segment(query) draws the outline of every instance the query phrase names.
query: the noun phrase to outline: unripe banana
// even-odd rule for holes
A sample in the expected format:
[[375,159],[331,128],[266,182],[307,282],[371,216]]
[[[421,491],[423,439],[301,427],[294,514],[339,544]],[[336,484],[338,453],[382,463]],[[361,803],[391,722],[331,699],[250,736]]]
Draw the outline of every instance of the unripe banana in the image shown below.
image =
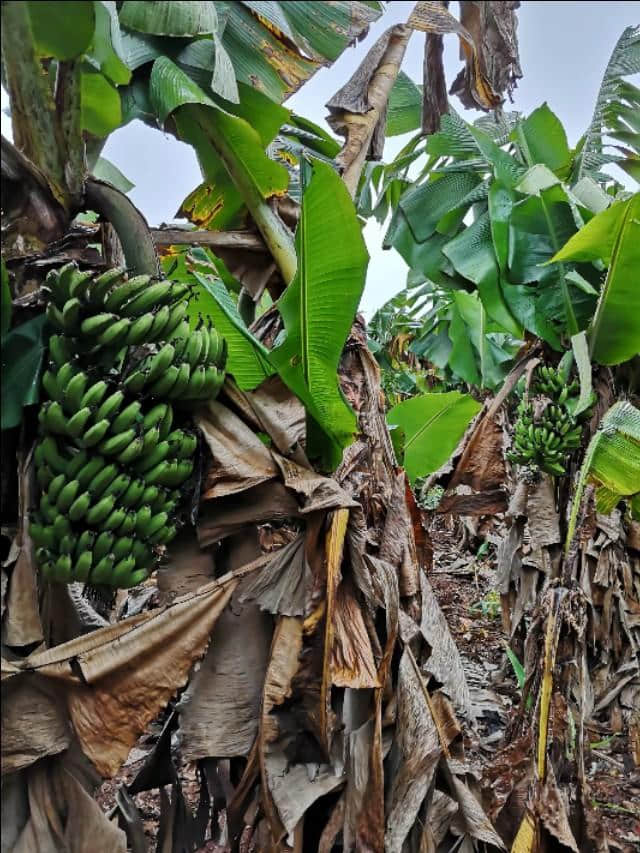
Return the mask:
[[146,569],[137,569],[136,571],[132,572],[124,582],[122,582],[121,587],[127,589],[134,587],[138,585],[143,582],[148,577],[148,573]]
[[116,435],[111,436],[102,441],[99,447],[100,452],[108,456],[115,456],[122,452],[136,437],[136,429],[132,427]]
[[131,477],[126,473],[122,472],[108,485],[104,493],[106,495],[113,495],[117,498],[120,498],[126,491],[131,481]]
[[72,358],[73,352],[71,344],[68,338],[63,335],[54,335],[49,338],[49,355],[54,365],[59,369]]
[[150,385],[148,391],[151,396],[158,397],[167,397],[177,380],[179,373],[179,368],[174,365],[171,365],[160,378]]
[[77,479],[66,484],[60,492],[55,503],[57,510],[61,513],[66,513],[79,493],[80,485]]
[[126,513],[125,509],[121,507],[115,507],[112,511],[101,524],[102,528],[105,530],[117,530],[125,519]]
[[133,540],[130,536],[122,536],[115,540],[112,550],[112,552],[116,560],[119,560],[130,555],[135,564],[135,558],[132,556]]
[[82,489],[87,489],[90,485],[93,486],[94,478],[101,472],[104,467],[104,459],[99,456],[93,456],[80,468],[75,477],[79,482]]
[[166,333],[172,317],[172,310],[170,306],[164,305],[155,311],[153,322],[149,333],[148,340],[155,342],[159,341],[167,337]]
[[56,375],[49,370],[45,370],[42,377],[42,384],[47,394],[51,399],[60,401]]
[[105,436],[109,428],[110,424],[106,418],[96,423],[85,432],[81,440],[82,446],[86,448],[93,447],[99,443]]
[[84,436],[87,426],[92,416],[92,412],[91,408],[87,406],[77,411],[67,422],[67,431],[68,435],[75,439]]
[[110,554],[115,541],[115,537],[113,533],[105,531],[100,533],[97,537],[93,549],[94,559],[97,563],[106,556]]
[[117,465],[112,463],[105,464],[105,460],[101,457],[96,457],[101,466],[92,479],[88,481],[87,486],[95,502],[100,499],[105,495],[106,490],[118,475],[119,469]]
[[72,571],[73,565],[71,557],[69,554],[63,554],[59,556],[54,565],[54,579],[59,582],[64,583],[70,582],[72,578]]
[[97,562],[92,569],[89,582],[92,584],[99,585],[104,584],[106,585],[111,583],[112,572],[115,560],[111,554],[108,554]]
[[138,345],[153,339],[150,333],[154,322],[155,316],[152,312],[147,312],[133,322],[128,330],[126,341],[127,345]]
[[169,399],[177,399],[183,396],[183,395],[187,390],[189,382],[191,368],[189,362],[183,362],[180,366],[176,380],[168,393]]
[[56,516],[53,522],[54,535],[58,541],[65,535],[71,532],[71,525],[68,519],[63,515],[56,511]]
[[132,322],[127,318],[121,318],[111,324],[103,331],[96,336],[97,343],[105,347],[116,347],[122,344],[127,336]]
[[[93,526],[102,525],[114,509],[116,502],[115,496],[112,495],[101,498],[94,506],[91,507],[86,516],[86,522]],[[101,529],[109,529],[104,527]]]
[[119,284],[119,285],[113,288],[105,300],[105,307],[108,311],[119,312],[123,305],[145,289],[149,285],[150,277],[147,275],[139,275]]
[[48,465],[55,474],[65,472],[68,466],[68,461],[60,454],[56,440],[51,436],[47,436],[42,439],[39,446],[42,452],[42,458]]
[[96,337],[106,330],[110,326],[120,319],[117,315],[110,313],[100,313],[91,316],[82,321],[80,328],[82,335],[88,337]]
[[171,448],[168,441],[164,440],[157,445],[152,452],[145,456],[137,462],[134,469],[138,475],[143,475],[164,460],[169,455]]
[[114,565],[111,583],[115,586],[119,587],[128,580],[135,568],[136,562],[133,556],[129,555],[121,559]]
[[109,387],[106,381],[100,380],[91,385],[84,394],[80,402],[80,408],[88,407],[92,408],[100,405]]
[[66,554],[70,556],[74,554],[76,548],[77,542],[76,538],[71,534],[67,534],[61,539],[59,549],[60,554]]
[[66,326],[62,312],[53,302],[49,302],[45,311],[47,319],[51,325],[57,332],[66,333]]
[[167,526],[163,526],[149,536],[148,539],[150,543],[156,546],[166,544],[174,538],[177,532],[175,525],[171,525]]
[[148,370],[143,368],[138,368],[128,375],[124,381],[123,386],[129,393],[136,394],[142,392],[147,382]]
[[79,330],[82,304],[78,298],[70,298],[63,307],[62,312],[62,317],[66,333],[70,335],[76,334]]
[[40,418],[46,430],[59,435],[67,435],[67,423],[61,405],[55,400],[44,404],[40,410]]
[[122,464],[130,464],[141,455],[144,444],[144,437],[142,434],[138,434],[121,453],[118,454],[117,459]]
[[91,505],[91,496],[89,492],[85,491],[75,499],[69,508],[68,512],[70,520],[74,522],[78,521],[84,517],[88,511]]
[[73,568],[73,577],[76,582],[84,582],[88,581],[93,561],[93,555],[91,550],[84,550],[77,559]]
[[114,435],[122,432],[130,428],[138,420],[141,409],[141,405],[139,401],[133,401],[121,411],[113,421],[111,431]]
[[65,474],[62,473],[55,476],[51,482],[48,490],[47,495],[52,504],[56,503],[59,495],[67,482],[67,478]]
[[110,422],[119,410],[125,398],[124,394],[121,390],[117,390],[104,400],[104,401],[99,407],[95,415],[96,422],[106,419]]
[[91,305],[95,308],[100,309],[105,307],[107,296],[112,289],[118,286],[117,283],[123,276],[123,270],[115,268],[106,271],[99,276],[95,278],[87,288],[87,297]]
[[131,510],[126,512],[123,520],[118,529],[119,536],[127,536],[135,530],[136,522],[136,511]]
[[121,498],[122,505],[126,507],[135,507],[142,501],[142,497],[145,490],[145,485],[144,481],[137,479],[133,479]]
[[85,551],[92,551],[96,538],[96,536],[94,532],[90,530],[84,530],[78,537],[75,554],[78,559]]

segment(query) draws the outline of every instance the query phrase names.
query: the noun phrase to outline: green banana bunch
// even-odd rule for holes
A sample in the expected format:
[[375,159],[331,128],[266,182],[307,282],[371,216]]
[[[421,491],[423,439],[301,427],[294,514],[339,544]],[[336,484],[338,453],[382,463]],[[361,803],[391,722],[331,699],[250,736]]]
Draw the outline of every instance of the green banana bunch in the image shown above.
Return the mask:
[[214,399],[218,394],[224,382],[224,368],[226,361],[226,342],[209,322],[206,326],[202,321],[192,331],[185,320],[174,337],[141,362],[127,377],[124,384],[127,390],[154,398],[166,398],[187,403],[194,403],[201,400]]
[[[50,336],[49,361],[42,378],[46,398],[39,409],[40,437],[33,453],[40,496],[30,527],[38,563],[45,578],[66,583],[74,581],[127,588],[141,582],[156,568],[162,547],[173,539],[179,527],[180,486],[192,475],[198,439],[186,426],[174,423],[174,401],[184,408],[217,395],[224,381],[227,344],[212,325],[201,320],[193,331],[185,320],[190,287],[141,275],[129,279],[116,268],[97,275],[71,263],[48,274],[44,287],[50,298],[46,313],[57,334]],[[152,351],[124,378],[122,366],[132,359],[131,348],[152,344]]]
[[563,476],[567,474],[566,466],[569,454],[581,444],[582,428],[571,412],[567,404],[571,393],[580,390],[577,382],[568,383],[557,370],[543,365],[538,367],[532,386],[532,392],[550,398],[551,402],[538,398],[540,405],[535,407],[531,401],[521,400],[517,408],[517,419],[514,425],[512,449],[507,453],[507,458],[514,464],[544,471],[555,476]]

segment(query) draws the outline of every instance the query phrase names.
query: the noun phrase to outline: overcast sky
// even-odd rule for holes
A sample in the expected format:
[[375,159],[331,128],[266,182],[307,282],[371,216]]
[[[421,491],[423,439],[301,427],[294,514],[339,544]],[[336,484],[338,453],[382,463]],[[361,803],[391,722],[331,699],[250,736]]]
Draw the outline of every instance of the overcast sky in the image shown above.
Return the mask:
[[[518,14],[521,64],[524,76],[514,94],[512,109],[528,113],[546,100],[562,121],[567,131],[570,144],[574,144],[588,125],[602,74],[614,45],[625,26],[640,24],[640,2],[633,0],[626,2],[552,2],[548,0],[524,0]],[[129,195],[152,225],[171,221],[185,196],[202,181],[195,156],[191,148],[136,121],[110,136],[103,153],[136,185]],[[345,52],[331,68],[322,70],[286,103],[297,112],[324,125],[325,103],[351,75],[370,46],[387,26],[407,20],[414,3],[395,1],[389,3],[381,19],[372,26],[366,40]],[[406,266],[394,250],[383,252],[380,248],[384,231],[372,222],[364,230],[371,257],[362,308],[368,317],[406,283]],[[402,69],[417,83],[421,82],[424,35],[415,32],[409,44]],[[452,82],[460,66],[457,37],[445,36],[445,65],[448,84]],[[398,136],[387,143],[386,155],[391,158],[407,140]],[[460,103],[454,97],[453,104],[470,121],[481,114],[462,111]],[[2,132],[7,135],[8,119],[2,114]],[[452,13],[458,14],[458,3],[451,3]],[[2,108],[8,101],[3,91]]]

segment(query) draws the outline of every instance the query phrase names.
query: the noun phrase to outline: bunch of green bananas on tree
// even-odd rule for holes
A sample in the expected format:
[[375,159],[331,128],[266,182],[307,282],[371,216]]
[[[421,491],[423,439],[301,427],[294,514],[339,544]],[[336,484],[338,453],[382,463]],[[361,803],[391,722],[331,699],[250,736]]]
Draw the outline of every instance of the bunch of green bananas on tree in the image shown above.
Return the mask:
[[518,417],[515,423],[512,449],[506,455],[512,463],[544,471],[555,476],[566,476],[567,456],[580,445],[582,430],[579,420],[572,415],[569,403],[572,395],[579,391],[579,384],[575,382],[568,383],[559,371],[546,365],[537,368],[535,379],[531,386],[529,399],[522,399],[517,408]]
[[[71,263],[46,278],[52,298],[46,313],[63,334],[53,335],[49,342],[50,361],[41,381],[48,397],[39,410],[41,436],[35,450],[36,475],[42,496],[30,527],[39,566],[46,578],[61,582],[79,581],[127,588],[143,581],[158,562],[159,549],[175,536],[179,523],[180,486],[192,475],[198,441],[193,431],[175,424],[174,399],[186,406],[217,396],[224,380],[225,342],[210,325],[191,330],[185,319],[188,292],[183,285],[140,276],[127,281],[121,270],[110,270],[95,278]],[[125,377],[122,366],[137,357],[138,366]],[[91,322],[108,312],[110,321]],[[135,376],[144,376],[144,383],[134,383]],[[145,343],[144,354],[135,350]]]

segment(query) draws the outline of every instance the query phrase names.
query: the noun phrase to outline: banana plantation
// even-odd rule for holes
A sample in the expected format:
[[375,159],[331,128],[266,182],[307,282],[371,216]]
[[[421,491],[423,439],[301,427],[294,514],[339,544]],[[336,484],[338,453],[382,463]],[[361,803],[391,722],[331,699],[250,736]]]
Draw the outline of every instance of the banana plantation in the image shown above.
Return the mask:
[[[580,102],[582,134],[575,145],[548,102],[516,112],[523,26],[519,2],[416,2],[402,23],[386,22],[394,7],[375,0],[288,2],[27,2],[2,2],[2,87],[8,98],[12,139],[2,136],[2,596],[2,853],[496,853],[634,853],[640,841],[640,193],[640,27],[621,29],[592,103]],[[128,196],[133,184],[104,154],[109,138],[136,121],[194,151],[201,175],[168,225],[148,220]],[[363,290],[377,262],[362,233],[368,224],[407,270],[368,322],[361,311]],[[354,72],[325,94],[327,129],[286,103],[349,50]],[[407,74],[408,44],[425,52],[422,81]],[[460,53],[454,80],[442,57],[450,44]]]

